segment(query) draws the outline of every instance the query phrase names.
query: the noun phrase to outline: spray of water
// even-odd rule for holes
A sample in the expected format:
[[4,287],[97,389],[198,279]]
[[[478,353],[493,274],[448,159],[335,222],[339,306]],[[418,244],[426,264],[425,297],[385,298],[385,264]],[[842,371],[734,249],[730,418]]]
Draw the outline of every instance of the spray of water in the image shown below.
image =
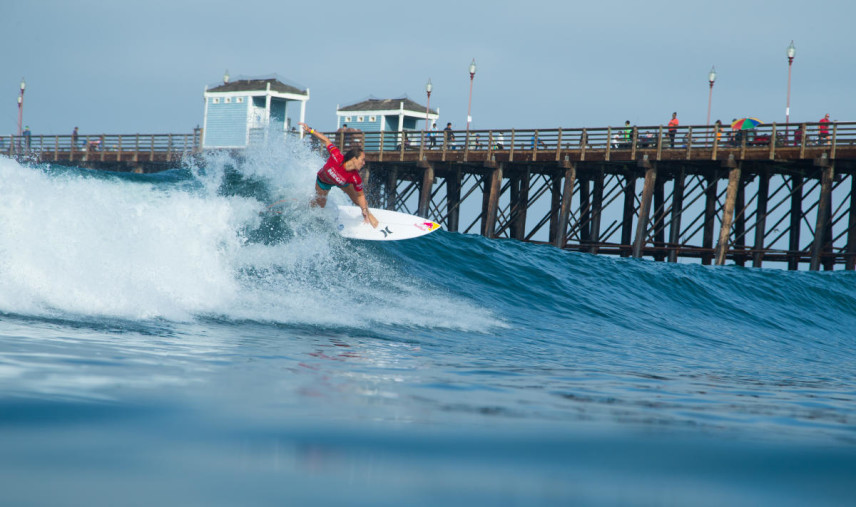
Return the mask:
[[[205,317],[297,324],[367,327],[379,324],[482,329],[494,321],[489,312],[468,301],[461,301],[400,268],[378,246],[347,240],[336,235],[329,212],[309,207],[315,171],[324,162],[318,152],[296,138],[249,149],[239,158],[227,153],[212,153],[191,162],[175,178],[144,178],[46,166],[23,166],[8,158],[0,158],[0,312],[26,314],[76,314],[110,318],[186,320]],[[331,204],[346,203],[344,193],[331,192]],[[280,200],[274,211],[267,206]]]

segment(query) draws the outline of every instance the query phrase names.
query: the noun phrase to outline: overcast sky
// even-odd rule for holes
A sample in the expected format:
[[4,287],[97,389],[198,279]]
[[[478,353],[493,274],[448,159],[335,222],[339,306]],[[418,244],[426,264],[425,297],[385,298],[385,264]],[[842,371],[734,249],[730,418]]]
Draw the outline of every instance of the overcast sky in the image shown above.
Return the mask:
[[829,111],[833,120],[856,121],[856,37],[852,30],[856,1],[692,1],[623,0],[579,2],[570,0],[410,1],[122,0],[3,0],[0,9],[0,37],[3,53],[0,75],[0,134],[16,133],[19,82],[26,78],[24,122],[36,134],[68,134],[76,124],[83,133],[187,133],[202,122],[204,85],[218,85],[226,68],[234,78],[276,74],[310,89],[306,121],[321,129],[335,129],[337,108],[365,99],[407,96],[424,105],[426,81],[432,79],[431,108],[440,108],[440,121],[465,128],[469,89],[468,65],[474,57],[478,66],[472,93],[472,129],[618,126],[628,120],[637,125],[663,125],[676,110],[682,125],[705,124],[708,104],[708,71],[716,65],[711,121],[753,115],[768,123],[785,121],[788,71],[786,48],[793,38],[796,48],[790,100],[792,121],[816,121]]

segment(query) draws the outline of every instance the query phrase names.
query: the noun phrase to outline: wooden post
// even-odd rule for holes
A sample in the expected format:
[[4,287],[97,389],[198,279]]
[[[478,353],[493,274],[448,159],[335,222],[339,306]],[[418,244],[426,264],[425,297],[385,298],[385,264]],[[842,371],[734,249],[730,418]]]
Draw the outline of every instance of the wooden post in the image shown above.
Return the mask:
[[746,180],[741,178],[738,184],[733,223],[733,227],[735,239],[733,244],[733,248],[736,252],[733,258],[736,265],[743,267],[747,259],[745,254],[746,246],[746,215],[745,210],[746,206],[745,201]]
[[807,133],[807,125],[803,122],[800,127],[802,133],[800,145],[800,153],[799,158],[804,160],[805,156],[805,151],[808,134]]
[[776,123],[773,121],[772,126],[771,136],[769,146],[769,160],[774,160],[776,151]]
[[603,167],[595,175],[592,201],[590,234],[591,244],[589,251],[594,254],[597,254],[599,250],[601,221],[601,217],[603,205],[604,175]]
[[612,142],[611,135],[612,128],[608,126],[607,131],[607,141],[605,155],[604,161],[609,161],[610,159],[611,145]]
[[850,174],[851,186],[850,200],[847,247],[845,257],[845,270],[856,270],[856,176]]
[[663,249],[665,245],[665,229],[664,225],[665,219],[665,178],[657,178],[654,187],[654,212],[652,221],[654,230],[654,244],[655,248],[654,257],[655,261],[661,262],[665,260],[665,253]]
[[58,159],[59,138],[59,136],[58,135],[56,136],[55,137],[54,156],[54,161],[57,161]]
[[461,171],[458,167],[453,174],[446,177],[447,207],[447,230],[450,232],[457,232],[459,225],[459,214],[461,198]]
[[525,240],[525,229],[527,212],[529,205],[530,171],[527,166],[517,178],[516,184],[511,187],[516,190],[517,195],[512,198],[511,221],[511,238],[519,240]]
[[718,267],[725,264],[730,238],[736,200],[742,172],[741,165],[738,163],[738,167],[732,168],[729,174],[729,179],[726,194],[726,201],[724,207],[719,237],[716,248],[715,263]]
[[589,179],[582,177],[578,177],[579,183],[579,215],[578,213],[579,237],[582,252],[589,252],[588,248],[590,241],[590,214],[591,210],[590,199],[590,183]]
[[511,132],[511,142],[509,156],[509,162],[512,162],[514,159],[514,155],[516,140],[516,133],[514,129],[512,129]]
[[534,132],[533,137],[532,156],[532,160],[533,162],[537,162],[538,145],[539,145],[540,138],[538,132],[537,128]]
[[428,217],[429,213],[429,206],[431,201],[432,189],[434,178],[434,170],[432,164],[426,164],[423,173],[422,183],[420,189],[418,210],[417,215],[421,217]]
[[639,208],[636,232],[633,248],[632,257],[637,258],[642,258],[642,250],[645,243],[648,228],[651,204],[657,173],[657,169],[656,164],[651,164],[646,162],[647,168],[646,170],[642,196]]
[[756,208],[756,214],[755,237],[753,249],[753,267],[760,268],[762,267],[765,246],[764,241],[766,234],[766,224],[770,175],[768,170],[764,170],[759,174],[758,197],[758,202]]
[[[711,175],[707,176],[706,203],[704,215],[703,238],[703,249],[713,251],[714,220],[716,215],[717,199],[717,193],[718,180],[715,170]],[[713,259],[713,253],[706,252],[702,254],[702,265],[710,265]]]
[[635,202],[636,175],[628,171],[625,184],[624,194],[621,249],[620,254],[623,258],[629,256],[632,252],[631,242],[632,238],[633,217],[636,209]]
[[687,130],[686,138],[687,142],[686,150],[686,158],[687,160],[691,160],[691,153],[693,140],[692,135],[692,126],[689,126]]
[[[379,141],[380,142],[379,149],[378,161],[383,163],[384,147],[384,131],[382,130],[381,129]],[[444,153],[443,160],[445,160],[445,141],[444,144]]]
[[133,159],[134,162],[138,162],[139,160],[140,146],[140,138],[139,134],[136,134],[135,145],[135,149]]
[[714,128],[714,136],[713,147],[712,151],[711,160],[716,160],[717,156],[718,149],[719,143],[720,131],[721,125],[717,123]]
[[820,269],[821,256],[823,252],[826,240],[825,235],[829,219],[831,207],[831,192],[832,182],[834,175],[834,163],[830,163],[827,167],[824,168],[822,174],[820,198],[818,206],[815,231],[815,236],[812,245],[811,251],[810,270],[815,271]]
[[489,197],[486,208],[483,211],[482,235],[488,238],[495,238],[496,223],[498,208],[498,202],[501,190],[502,174],[502,164],[490,172],[489,183]]
[[397,167],[391,167],[387,174],[387,181],[385,187],[386,209],[391,210],[395,210],[397,195],[397,186],[398,182],[397,173]]
[[581,148],[580,161],[585,161],[586,149],[587,149],[588,139],[587,130],[583,129],[581,135],[580,150]]
[[562,130],[560,127],[558,130],[557,140],[556,151],[556,156],[555,161],[558,161],[557,162],[561,160],[561,154],[562,134]]
[[790,218],[790,234],[788,260],[788,270],[797,270],[799,266],[799,262],[801,255],[799,244],[800,242],[800,228],[802,217],[802,204],[803,176],[796,174],[792,176],[792,188]]
[[153,161],[154,160],[155,142],[155,136],[153,133],[151,136],[151,141],[150,154],[149,161]]
[[572,197],[576,176],[576,166],[567,161],[564,177],[564,183],[561,198],[561,204],[558,217],[556,221],[555,233],[553,239],[553,245],[559,248],[564,248],[567,241],[567,233],[569,216],[571,207]]
[[673,263],[677,262],[677,257],[680,241],[681,217],[682,217],[685,179],[685,170],[683,166],[675,177],[674,184],[670,225],[670,232],[668,261]]
[[656,160],[659,161],[661,160],[662,149],[663,139],[663,127],[661,124],[658,129],[658,134],[657,149]]

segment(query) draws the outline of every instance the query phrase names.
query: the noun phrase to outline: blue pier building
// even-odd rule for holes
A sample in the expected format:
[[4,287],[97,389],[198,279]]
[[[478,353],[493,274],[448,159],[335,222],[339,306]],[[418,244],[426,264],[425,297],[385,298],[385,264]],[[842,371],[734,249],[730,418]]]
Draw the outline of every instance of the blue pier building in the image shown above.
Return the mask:
[[[426,106],[417,103],[407,97],[390,99],[378,99],[372,98],[344,107],[337,107],[337,129],[346,125],[350,129],[358,129],[365,132],[386,132],[395,133],[384,137],[384,149],[393,149],[400,144],[403,134],[410,131],[418,132],[423,129],[430,130],[431,124],[439,119],[439,109],[426,111]],[[420,135],[413,135],[408,137],[408,142],[415,145],[419,142]]]
[[204,149],[228,149],[243,148],[266,139],[271,135],[279,134],[283,135],[293,127],[293,123],[305,121],[306,103],[309,99],[309,89],[303,89],[284,82],[277,76],[256,78],[238,79],[231,82],[227,71],[222,84],[210,89],[206,86],[204,94],[205,103],[203,136],[202,143]]

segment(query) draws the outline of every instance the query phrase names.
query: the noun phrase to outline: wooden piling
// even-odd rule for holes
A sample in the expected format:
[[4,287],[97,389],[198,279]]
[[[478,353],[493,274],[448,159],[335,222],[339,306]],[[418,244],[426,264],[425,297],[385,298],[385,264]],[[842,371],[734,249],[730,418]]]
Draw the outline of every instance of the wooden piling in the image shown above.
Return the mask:
[[827,227],[829,220],[832,182],[834,175],[834,163],[829,163],[827,167],[823,168],[820,198],[817,213],[814,239],[812,243],[810,265],[810,270],[815,271],[819,270],[821,261],[821,256],[825,246]]
[[765,247],[764,243],[766,234],[766,226],[769,186],[770,175],[768,171],[764,170],[759,174],[758,193],[757,191],[758,201],[756,211],[756,218],[753,260],[753,267],[759,268],[762,267]]
[[639,209],[635,239],[633,245],[632,257],[637,258],[642,257],[642,252],[647,236],[649,221],[649,217],[655,182],[657,175],[657,171],[656,164],[650,164],[646,170],[642,196]]
[[725,264],[731,232],[731,228],[734,216],[734,210],[742,171],[739,165],[730,171],[722,220],[719,237],[716,248],[715,259],[715,265],[720,266]]

